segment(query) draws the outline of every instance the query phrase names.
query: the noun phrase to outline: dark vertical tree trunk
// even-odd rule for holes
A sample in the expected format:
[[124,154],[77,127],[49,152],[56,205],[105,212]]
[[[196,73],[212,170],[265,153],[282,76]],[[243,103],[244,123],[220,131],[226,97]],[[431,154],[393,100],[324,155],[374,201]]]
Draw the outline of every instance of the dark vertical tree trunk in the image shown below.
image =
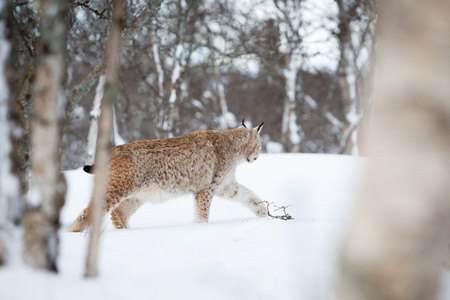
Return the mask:
[[34,52],[27,50],[28,66],[24,76],[20,80],[16,79],[17,74],[17,67],[20,63],[20,51],[21,47],[20,42],[21,40],[19,27],[13,13],[14,7],[14,0],[8,0],[6,6],[7,39],[11,42],[11,50],[5,70],[5,74],[7,78],[9,90],[9,107],[8,118],[10,123],[11,136],[11,142],[13,149],[10,155],[12,166],[11,170],[14,177],[18,178],[19,182],[19,194],[8,200],[8,218],[16,225],[20,224],[25,204],[25,200],[29,189],[30,157],[30,121],[32,113],[31,96],[31,79],[35,71]]
[[0,166],[0,266],[6,262],[6,248],[4,244],[3,237],[4,237],[3,232],[5,230],[7,219],[8,192],[5,190],[8,188],[13,188],[7,186],[7,182],[10,171],[10,166],[9,156],[10,148],[8,110],[8,97],[9,91],[6,78],[5,69],[6,64],[9,54],[10,44],[6,37],[6,13],[7,11],[6,6],[3,2],[0,6],[0,89],[3,93],[0,93],[0,140],[4,141],[3,145],[0,148],[0,160],[2,163]]
[[121,45],[122,20],[124,0],[115,0],[114,5],[112,27],[108,43],[109,50],[107,54],[107,61],[106,78],[100,118],[99,122],[97,144],[95,156],[95,184],[92,201],[92,213],[90,239],[85,276],[88,277],[96,277],[98,273],[97,263],[98,257],[99,240],[101,231],[101,222],[103,211],[105,188],[109,171],[109,153],[111,137],[111,131],[113,123],[113,106],[118,94],[118,76],[117,71]]
[[371,133],[368,146],[371,157],[362,196],[356,210],[356,215],[343,248],[342,259],[342,276],[340,282],[340,300],[382,299],[413,300],[437,298],[443,255],[447,248],[445,243],[450,217],[450,104],[448,100],[450,93],[450,44],[444,41],[450,34],[450,2],[441,0],[424,1],[416,0],[391,1],[385,0],[380,2],[379,38],[377,48],[379,52],[376,76]]
[[64,55],[66,47],[66,24],[65,20],[68,10],[68,5],[67,1],[49,0],[42,0],[37,2],[40,13],[40,27],[41,33],[40,40],[37,50],[35,79],[32,85],[32,97],[34,112],[32,120],[32,134],[31,138],[32,152],[32,163],[31,168],[34,179],[38,186],[39,194],[33,199],[28,199],[27,208],[23,220],[25,245],[24,246],[24,259],[26,263],[33,267],[56,271],[56,261],[58,253],[58,234],[60,210],[64,203],[66,188],[64,177],[60,171],[60,126],[62,122],[64,102],[65,98],[62,92],[64,73]]

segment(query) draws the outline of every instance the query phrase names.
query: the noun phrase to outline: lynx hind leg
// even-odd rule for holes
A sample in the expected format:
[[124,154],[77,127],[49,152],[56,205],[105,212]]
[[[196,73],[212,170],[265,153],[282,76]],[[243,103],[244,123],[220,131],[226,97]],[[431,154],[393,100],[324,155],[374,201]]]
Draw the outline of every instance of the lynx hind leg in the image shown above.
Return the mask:
[[210,209],[211,201],[213,196],[213,192],[209,190],[205,190],[205,191],[198,192],[195,194],[196,206],[196,217],[195,222],[200,223],[204,223],[208,222]]
[[73,223],[69,226],[68,231],[73,232],[81,232],[88,228],[90,226],[91,210],[91,204],[89,204],[87,208],[85,208]]
[[[128,195],[135,185],[135,177],[133,173],[131,157],[126,156],[122,156],[114,159],[111,163],[110,172],[103,205],[104,205],[104,209],[102,213],[102,217],[110,211],[123,199]],[[90,227],[91,221],[91,202],[88,206],[72,224],[69,228],[69,231],[76,232],[80,232]]]
[[218,192],[217,196],[225,198],[242,203],[250,209],[254,213],[258,216],[263,217],[268,216],[267,206],[264,201],[263,201],[252,191],[244,186],[235,182],[230,184],[220,191]]
[[116,229],[128,228],[128,221],[129,219],[143,203],[142,201],[136,198],[128,198],[123,200],[120,204],[111,211],[111,219],[113,224]]

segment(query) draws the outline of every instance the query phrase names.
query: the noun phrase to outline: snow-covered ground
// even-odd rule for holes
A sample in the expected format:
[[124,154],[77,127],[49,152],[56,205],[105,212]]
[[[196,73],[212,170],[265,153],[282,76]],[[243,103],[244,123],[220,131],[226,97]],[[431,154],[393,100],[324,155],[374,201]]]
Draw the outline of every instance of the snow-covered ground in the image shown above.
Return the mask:
[[[88,237],[86,233],[72,233],[61,231],[61,242],[59,262],[60,271],[57,275],[31,270],[18,263],[18,253],[10,265],[0,270],[0,300],[25,299],[89,300],[94,299],[256,299],[332,299],[338,252],[341,238],[344,232],[365,163],[364,159],[347,156],[303,154],[266,154],[254,163],[240,166],[237,173],[238,181],[252,189],[265,200],[281,205],[290,205],[286,211],[295,218],[290,221],[256,217],[240,204],[217,198],[213,200],[209,224],[193,224],[194,206],[192,197],[184,197],[156,205],[149,204],[141,208],[130,221],[131,230],[115,230],[110,224],[109,219],[105,220],[101,243],[99,267],[100,273],[98,279],[83,279]],[[78,170],[66,172],[69,186],[67,203],[61,215],[65,227],[70,224],[89,200],[93,176]]]

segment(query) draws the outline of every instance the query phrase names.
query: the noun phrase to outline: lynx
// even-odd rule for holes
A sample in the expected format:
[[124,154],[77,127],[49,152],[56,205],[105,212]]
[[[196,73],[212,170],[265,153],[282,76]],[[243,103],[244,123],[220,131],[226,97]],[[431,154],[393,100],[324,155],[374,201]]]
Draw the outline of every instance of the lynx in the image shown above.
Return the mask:
[[[245,161],[252,162],[258,158],[261,148],[259,134],[263,124],[248,130],[243,121],[241,126],[237,128],[217,131],[205,130],[194,131],[184,136],[174,138],[139,141],[115,147],[110,152],[110,169],[104,205],[104,215],[110,212],[113,225],[118,229],[128,228],[128,220],[144,202],[161,202],[177,196],[190,193],[194,195],[196,204],[196,222],[208,222],[209,213],[212,197],[217,196],[238,201],[245,205],[258,216],[267,216],[267,208],[256,194],[244,186],[235,181],[236,166]],[[69,229],[74,232],[84,231],[90,224],[91,203],[73,223]],[[84,171],[92,173],[92,166],[85,166]]]

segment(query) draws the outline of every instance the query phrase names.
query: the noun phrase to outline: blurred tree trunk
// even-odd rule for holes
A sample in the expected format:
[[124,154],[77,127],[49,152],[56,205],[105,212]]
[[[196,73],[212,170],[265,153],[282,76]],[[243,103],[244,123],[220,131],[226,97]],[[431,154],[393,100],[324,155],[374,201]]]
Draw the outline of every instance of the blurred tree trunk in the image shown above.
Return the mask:
[[9,157],[11,149],[10,140],[10,132],[8,114],[8,103],[9,91],[6,78],[6,66],[9,55],[10,48],[10,44],[6,36],[6,17],[7,9],[4,2],[0,4],[0,89],[3,93],[0,93],[0,140],[4,141],[0,149],[0,160],[2,163],[0,166],[0,266],[6,262],[6,247],[3,239],[7,221],[7,207],[11,193],[14,187],[9,185],[11,181],[12,174],[10,174],[11,170],[10,158]]
[[384,1],[379,2],[380,11],[377,64],[371,133],[369,140],[369,153],[371,157],[362,196],[356,210],[356,214],[343,248],[339,297],[344,300],[383,299],[409,300],[420,299],[437,299],[441,268],[447,246],[446,234],[449,227],[450,213],[450,130],[450,45],[444,40],[450,36],[450,2],[441,0],[424,1],[416,0]]
[[64,75],[64,55],[66,47],[66,24],[65,19],[68,12],[68,6],[66,1],[50,0],[42,0],[37,2],[41,17],[40,25],[41,33],[40,42],[37,49],[36,66],[36,78],[32,85],[32,95],[34,112],[32,120],[32,131],[31,142],[33,151],[31,167],[34,179],[38,185],[39,193],[34,199],[28,199],[27,208],[23,218],[24,232],[24,259],[26,263],[33,267],[56,271],[56,261],[58,253],[58,234],[60,210],[64,203],[66,188],[64,176],[60,171],[60,126],[62,115],[61,107],[64,107],[62,91]]
[[124,0],[114,0],[114,6],[111,32],[109,37],[108,44],[106,78],[100,118],[99,123],[97,144],[95,156],[95,185],[92,198],[92,215],[89,247],[85,274],[86,277],[96,277],[98,272],[97,264],[98,256],[99,241],[101,230],[101,221],[103,213],[104,198],[106,190],[107,179],[109,171],[109,153],[111,138],[111,133],[113,122],[113,105],[117,98],[119,86],[118,85],[118,75],[117,71],[119,58],[121,47],[122,18],[124,7]]
[[8,39],[11,43],[11,50],[5,72],[7,78],[9,89],[9,116],[12,144],[13,149],[10,156],[12,165],[12,172],[19,181],[19,194],[13,199],[9,199],[8,204],[8,218],[16,225],[20,225],[29,189],[30,169],[30,154],[31,150],[30,139],[31,118],[32,114],[31,87],[31,82],[34,77],[35,71],[35,51],[34,46],[25,44],[26,51],[22,52],[29,64],[24,75],[17,71],[20,64],[20,54],[23,47],[21,44],[24,40],[29,41],[27,35],[22,27],[18,23],[13,12],[15,8],[16,2],[11,0],[7,2],[7,14],[6,18],[8,31],[7,34]]

